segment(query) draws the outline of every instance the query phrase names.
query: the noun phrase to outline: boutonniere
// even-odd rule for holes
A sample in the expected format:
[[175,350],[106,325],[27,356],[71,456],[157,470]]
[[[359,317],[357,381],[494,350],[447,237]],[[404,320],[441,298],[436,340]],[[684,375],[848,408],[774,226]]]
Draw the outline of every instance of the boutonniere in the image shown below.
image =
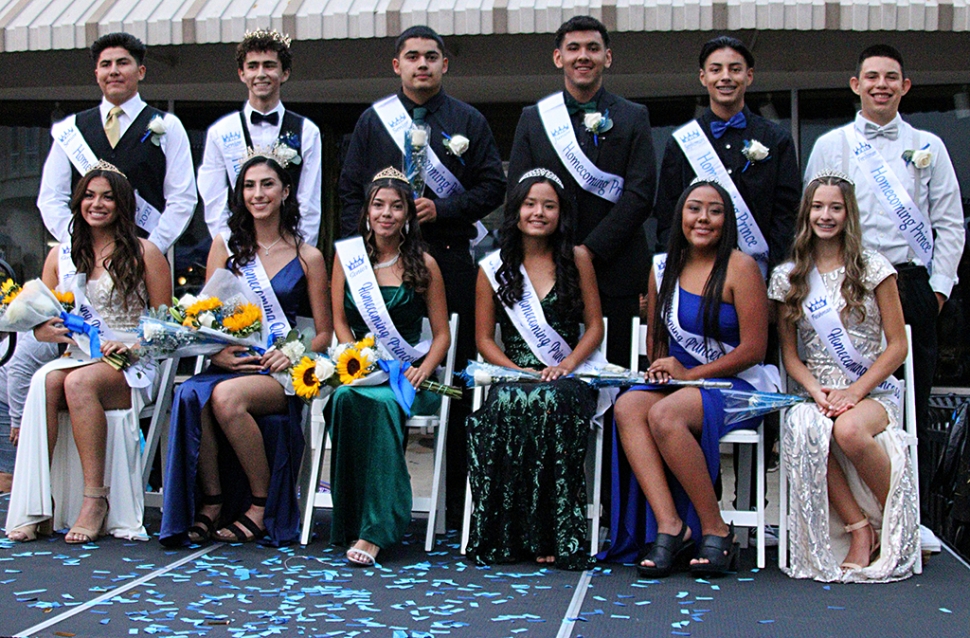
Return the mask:
[[901,157],[905,161],[906,165],[913,164],[918,169],[928,168],[932,164],[933,156],[929,149],[929,143],[928,143],[919,150],[908,150],[904,151]]
[[741,172],[744,172],[754,163],[766,160],[770,154],[770,150],[760,142],[754,139],[744,141],[744,145],[741,151],[747,161]]
[[465,136],[458,134],[450,136],[442,130],[442,134],[445,139],[443,143],[444,146],[449,153],[454,156],[464,165],[465,163],[461,156],[466,152],[470,144],[470,140]]
[[594,144],[598,146],[598,140],[599,136],[611,129],[613,125],[613,121],[609,117],[608,109],[603,113],[596,112],[584,114],[584,124],[587,131],[593,133],[594,137]]
[[301,147],[300,137],[293,131],[288,131],[279,135],[279,141],[289,147],[298,151]]
[[146,128],[144,135],[141,139],[141,143],[145,143],[145,140],[151,137],[151,141],[154,145],[159,146],[161,138],[167,131],[167,130],[163,117],[159,115],[155,115],[150,121]]

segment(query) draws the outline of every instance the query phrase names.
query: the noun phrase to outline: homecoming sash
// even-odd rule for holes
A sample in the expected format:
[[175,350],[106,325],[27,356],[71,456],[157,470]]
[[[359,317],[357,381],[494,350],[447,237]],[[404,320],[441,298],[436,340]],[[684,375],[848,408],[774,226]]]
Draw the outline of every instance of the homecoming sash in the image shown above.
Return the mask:
[[[98,159],[76,126],[75,116],[71,115],[67,118],[52,125],[51,129],[54,140],[60,145],[75,168],[82,176],[94,167]],[[158,224],[161,213],[144,199],[135,188],[136,207],[134,217],[136,224],[146,232],[151,233]]]
[[346,284],[363,319],[377,340],[394,356],[401,361],[412,363],[426,355],[430,348],[431,343],[428,339],[412,347],[399,333],[389,314],[367,254],[363,239],[359,235],[335,243],[335,248],[346,277]]
[[231,187],[235,185],[241,167],[245,160],[247,150],[242,120],[237,114],[232,114],[215,123],[212,128],[216,136],[216,141],[221,151]]
[[[863,355],[854,347],[835,307],[831,304],[823,281],[817,269],[813,268],[809,275],[810,291],[803,304],[803,310],[813,328],[820,337],[826,350],[844,373],[855,382],[868,371],[873,362]],[[901,405],[901,390],[898,380],[891,375],[877,386],[877,390],[891,395],[897,407]]]
[[[502,304],[507,314],[521,336],[535,356],[547,366],[556,366],[572,353],[572,349],[558,333],[547,323],[540,301],[524,267],[519,265],[523,276],[523,289],[522,298],[511,307]],[[499,287],[496,276],[502,264],[500,251],[494,251],[479,262],[491,285],[497,294]],[[608,363],[598,349],[583,362],[575,368],[574,373],[594,374]]]
[[584,190],[613,203],[618,201],[624,190],[624,178],[602,170],[591,161],[580,148],[564,99],[563,94],[559,92],[545,98],[538,103],[538,111],[546,134],[556,153],[572,177]]
[[[405,154],[405,132],[412,126],[412,120],[397,95],[392,95],[373,104],[374,111],[385,127],[388,133],[403,154]],[[426,151],[424,167],[426,175],[426,185],[431,188],[438,197],[443,199],[451,196],[463,194],[465,190],[462,184],[440,160],[433,150],[430,139]]]
[[697,120],[692,120],[673,133],[674,137],[697,176],[717,182],[727,191],[733,203],[736,214],[739,248],[746,254],[756,259],[764,277],[767,273],[769,246],[749,207],[742,197],[738,189]]
[[878,150],[867,141],[855,128],[854,124],[850,124],[842,129],[854,158],[865,176],[866,181],[884,211],[899,221],[897,227],[918,259],[927,267],[931,271],[934,242],[930,223],[911,197],[903,184]]
[[[264,324],[267,328],[268,338],[267,347],[271,346],[277,338],[285,337],[291,328],[280,303],[272,287],[270,279],[258,255],[258,250],[251,262],[244,266],[238,266],[240,271],[239,278],[244,282],[254,295],[262,311]],[[229,250],[229,235],[226,231],[221,234],[231,258],[232,254]]]
[[[710,363],[733,351],[735,347],[688,331],[681,326],[679,319],[679,306],[680,288],[678,283],[671,300],[671,307],[665,318],[666,326],[671,337],[689,354],[701,364]],[[780,387],[780,377],[777,367],[769,364],[756,364],[734,375],[750,384],[758,391],[777,392]],[[666,254],[654,255],[655,276],[659,293],[666,263]]]

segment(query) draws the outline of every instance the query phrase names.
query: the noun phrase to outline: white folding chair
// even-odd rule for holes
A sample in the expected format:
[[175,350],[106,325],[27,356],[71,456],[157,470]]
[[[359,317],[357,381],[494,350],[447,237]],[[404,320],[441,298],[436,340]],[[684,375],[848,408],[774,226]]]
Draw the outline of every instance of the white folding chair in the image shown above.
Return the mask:
[[[728,433],[720,439],[720,444],[743,444],[739,451],[736,501],[740,508],[750,504],[750,474],[752,445],[756,456],[756,499],[754,511],[726,509],[727,504],[723,498],[721,504],[721,516],[725,522],[741,527],[754,527],[757,531],[757,567],[765,568],[765,493],[764,426],[763,421],[756,430],[739,429]],[[646,355],[646,326],[642,326],[638,316],[632,319],[631,370],[635,372],[639,371],[639,358]]]
[[[587,517],[590,521],[590,547],[591,555],[597,554],[599,550],[600,520],[602,513],[601,497],[602,475],[602,461],[604,441],[604,431],[602,427],[594,423],[590,433],[590,438],[592,445],[588,446],[585,471],[587,476],[593,474],[592,489],[587,485],[588,500],[587,505]],[[471,517],[473,506],[473,496],[471,491],[470,480],[466,479],[466,491],[460,552],[465,555],[470,535]],[[474,388],[472,411],[477,411],[483,405],[485,388],[479,386]],[[600,352],[605,358],[608,322],[604,317],[604,335],[599,347]],[[501,346],[501,329],[496,323],[496,342]],[[479,354],[478,361],[483,360]],[[589,470],[592,463],[592,471]]]
[[[329,492],[319,493],[317,489],[324,462],[324,452],[328,445],[323,411],[327,400],[314,400],[304,413],[304,429],[308,434],[300,485],[300,503],[303,513],[301,544],[308,544],[312,530],[314,508],[333,508],[332,496]],[[413,416],[406,421],[406,428],[436,429],[431,492],[429,496],[413,498],[412,513],[426,513],[428,520],[425,543],[426,552],[432,550],[436,533],[444,533],[445,509],[445,495],[444,476],[447,427],[451,398],[442,395],[440,408],[436,414],[427,416]],[[440,381],[448,386],[452,383],[457,345],[458,315],[452,314],[449,321],[451,342],[446,359],[444,373]],[[426,318],[423,324],[422,339],[432,338],[430,324]]]
[[[903,398],[902,422],[903,440],[908,449],[914,475],[918,478],[918,448],[915,397],[915,392],[911,391],[914,381],[911,326],[906,325],[907,355],[903,365],[904,379],[900,381]],[[790,495],[788,490],[787,471],[783,449],[780,455],[779,474],[780,485],[779,494],[779,542],[778,563],[780,568],[788,567],[788,508]],[[922,552],[918,552],[913,573],[922,574]],[[919,494],[917,489],[917,512],[920,512]],[[782,383],[786,384],[786,375],[782,373]],[[785,427],[784,415],[782,415],[781,427]],[[784,436],[779,438],[780,443],[784,441]]]
[[[175,378],[179,362],[179,357],[164,360],[159,366],[158,373],[160,380],[154,403],[143,408],[140,414],[140,420],[150,419],[149,429],[145,437],[145,444],[142,451],[142,484],[147,488],[155,457],[159,451],[163,437],[167,435],[173,397]],[[162,508],[162,493],[160,489],[156,491],[145,492],[145,506]],[[162,475],[164,475],[164,451],[162,457]]]

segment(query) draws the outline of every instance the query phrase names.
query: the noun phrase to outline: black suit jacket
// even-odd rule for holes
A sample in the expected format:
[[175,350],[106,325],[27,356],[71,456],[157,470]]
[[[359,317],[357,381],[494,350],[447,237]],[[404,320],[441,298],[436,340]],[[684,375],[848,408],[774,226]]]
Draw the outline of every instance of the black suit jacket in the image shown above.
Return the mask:
[[594,264],[601,294],[605,296],[628,296],[645,292],[650,262],[643,225],[650,213],[655,191],[656,167],[647,108],[601,89],[596,98],[599,112],[606,113],[613,122],[612,128],[599,136],[598,144],[594,143],[594,136],[584,128],[582,113],[572,116],[573,129],[582,150],[596,166],[605,171],[624,178],[624,192],[615,204],[583,190],[571,176],[546,135],[536,105],[524,109],[518,124],[510,159],[508,184],[510,192],[524,172],[539,167],[550,169],[561,177],[578,214],[575,242],[586,246],[594,254]]
[[[790,244],[794,235],[794,225],[801,194],[801,180],[792,136],[786,129],[744,108],[747,124],[745,129],[728,128],[719,140],[715,140],[710,131],[710,124],[716,117],[709,108],[698,121],[751,211],[769,246],[769,269],[786,260]],[[658,220],[658,234],[663,245],[667,242],[676,202],[696,175],[675,138],[671,135],[666,145],[660,172],[660,180],[654,212]],[[746,140],[757,140],[769,149],[769,157],[744,168],[747,161],[741,151]]]

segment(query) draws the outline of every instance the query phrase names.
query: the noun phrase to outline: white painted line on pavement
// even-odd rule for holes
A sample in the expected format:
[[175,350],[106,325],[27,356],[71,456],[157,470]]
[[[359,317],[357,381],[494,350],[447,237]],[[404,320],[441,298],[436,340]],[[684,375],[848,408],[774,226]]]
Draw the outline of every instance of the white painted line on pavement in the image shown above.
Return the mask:
[[586,593],[589,587],[592,571],[587,569],[581,575],[577,584],[573,597],[567,610],[563,618],[557,638],[570,638],[576,621],[574,619],[578,617],[581,610]]

